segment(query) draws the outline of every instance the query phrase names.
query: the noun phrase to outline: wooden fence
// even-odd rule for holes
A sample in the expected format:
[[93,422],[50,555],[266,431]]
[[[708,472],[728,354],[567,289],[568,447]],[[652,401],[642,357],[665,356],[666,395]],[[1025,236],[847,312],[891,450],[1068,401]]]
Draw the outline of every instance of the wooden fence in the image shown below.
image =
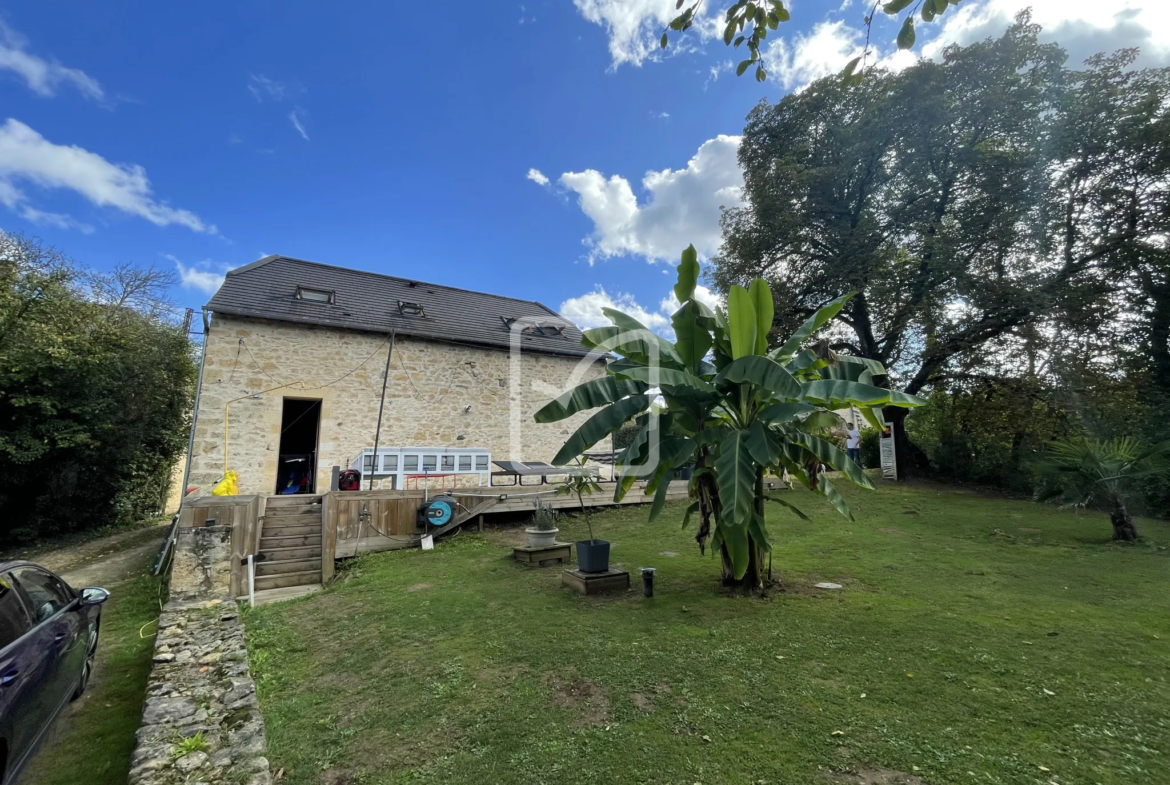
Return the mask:
[[198,528],[210,525],[231,527],[231,563],[230,590],[233,597],[247,592],[245,569],[240,563],[249,556],[258,553],[262,527],[265,497],[254,495],[220,496],[210,495],[184,501],[179,514],[179,528]]
[[[372,491],[341,491],[324,494],[322,506],[323,578],[327,582],[332,575],[332,559],[349,557],[362,553],[416,547],[422,531],[416,525],[418,507],[423,503],[424,493],[420,490],[376,490]],[[483,514],[532,512],[537,498],[558,509],[580,509],[581,505],[575,496],[554,494],[557,486],[532,485],[528,486],[483,486],[463,488],[443,493],[453,496],[459,505],[456,516],[473,520]],[[603,484],[603,493],[583,497],[585,507],[613,506],[613,484]],[[653,497],[644,495],[644,482],[633,486],[620,504],[648,504]],[[668,499],[682,499],[687,497],[687,483],[675,481],[668,492]],[[431,490],[430,498],[437,494]]]
[[[353,556],[359,553],[413,547],[418,544],[417,512],[424,499],[423,490],[377,490],[369,491],[331,492],[322,497],[322,550],[323,572],[332,573],[332,559]],[[486,499],[481,496],[482,488],[470,488],[463,492],[446,493],[453,496],[459,505],[457,515],[465,517],[469,512],[474,513],[485,505],[485,501],[498,502],[498,494],[492,494]],[[428,495],[432,498],[439,493],[431,490]]]

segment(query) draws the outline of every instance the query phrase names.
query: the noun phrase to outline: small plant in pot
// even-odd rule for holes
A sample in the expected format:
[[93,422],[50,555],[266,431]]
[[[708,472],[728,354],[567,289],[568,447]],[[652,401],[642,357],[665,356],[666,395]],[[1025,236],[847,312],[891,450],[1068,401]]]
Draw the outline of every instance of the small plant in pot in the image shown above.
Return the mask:
[[594,538],[589,510],[584,504],[582,495],[591,495],[602,491],[595,474],[585,469],[583,464],[578,458],[578,469],[568,476],[564,482],[557,490],[558,494],[576,496],[586,520],[590,539],[576,542],[578,569],[583,572],[606,572],[609,568],[610,542]]
[[527,539],[529,548],[541,548],[554,546],[556,539],[556,534],[560,531],[557,527],[556,511],[546,502],[538,498],[535,503],[535,510],[532,520],[532,526],[526,528]]

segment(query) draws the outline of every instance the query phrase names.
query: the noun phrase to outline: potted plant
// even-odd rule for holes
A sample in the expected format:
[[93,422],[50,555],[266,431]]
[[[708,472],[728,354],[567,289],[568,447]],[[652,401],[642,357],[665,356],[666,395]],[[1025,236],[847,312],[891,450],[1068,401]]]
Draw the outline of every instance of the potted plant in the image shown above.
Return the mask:
[[556,511],[546,502],[538,498],[535,503],[535,509],[532,521],[532,526],[526,528],[527,539],[529,548],[544,548],[554,546],[556,539],[556,535],[559,530],[556,524]]
[[585,468],[583,463],[578,457],[577,467],[557,490],[558,494],[576,496],[584,514],[589,532],[590,540],[576,542],[578,569],[583,572],[606,572],[609,568],[610,542],[596,539],[591,526],[591,517],[588,509],[583,502],[583,495],[589,495],[602,490],[597,481],[595,473]]

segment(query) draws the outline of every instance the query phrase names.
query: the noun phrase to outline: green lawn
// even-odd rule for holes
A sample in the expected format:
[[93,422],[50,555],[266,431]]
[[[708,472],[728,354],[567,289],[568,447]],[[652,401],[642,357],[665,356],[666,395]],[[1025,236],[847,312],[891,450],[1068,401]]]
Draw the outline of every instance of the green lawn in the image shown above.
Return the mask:
[[[858,521],[848,523],[806,492],[791,497],[814,515],[811,524],[771,505],[775,571],[786,587],[762,599],[730,595],[719,588],[717,561],[700,556],[675,504],[651,525],[642,506],[597,515],[598,534],[612,541],[614,563],[658,566],[657,596],[647,601],[637,590],[619,597],[582,597],[559,587],[559,568],[531,569],[511,562],[507,542],[516,532],[464,533],[428,552],[413,550],[362,557],[325,593],[247,612],[248,644],[266,718],[273,771],[283,768],[288,785],[372,783],[823,783],[894,782],[892,771],[912,773],[928,783],[1034,783],[1138,785],[1170,781],[1170,524],[1140,520],[1145,542],[1133,548],[1110,544],[1107,518],[938,487],[881,485],[876,493],[847,492]],[[582,537],[582,521],[562,522],[562,540]],[[845,585],[835,593],[810,588],[824,579]]]

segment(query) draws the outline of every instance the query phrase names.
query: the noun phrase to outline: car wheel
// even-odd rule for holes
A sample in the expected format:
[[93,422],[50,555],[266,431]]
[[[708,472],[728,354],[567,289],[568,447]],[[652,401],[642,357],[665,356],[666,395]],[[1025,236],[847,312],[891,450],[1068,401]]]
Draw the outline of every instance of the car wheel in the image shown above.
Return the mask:
[[86,655],[83,666],[78,685],[71,699],[75,700],[83,694],[87,687],[91,677],[96,657],[98,641],[98,627],[96,623],[89,633],[86,648]]

